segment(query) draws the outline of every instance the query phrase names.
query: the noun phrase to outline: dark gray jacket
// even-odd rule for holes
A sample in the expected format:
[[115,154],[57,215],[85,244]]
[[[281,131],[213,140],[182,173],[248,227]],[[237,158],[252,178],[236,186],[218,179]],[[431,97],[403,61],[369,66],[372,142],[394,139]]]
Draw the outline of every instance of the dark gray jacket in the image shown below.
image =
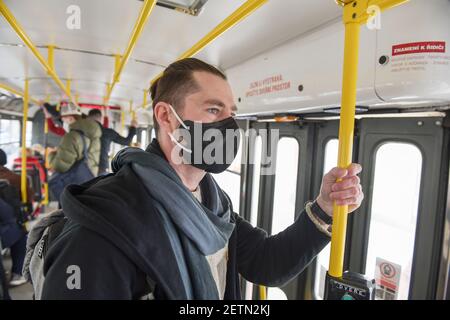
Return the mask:
[[110,150],[111,142],[114,142],[121,145],[130,145],[133,138],[136,134],[137,130],[135,127],[129,127],[128,137],[123,137],[114,130],[110,128],[105,128],[102,124],[98,123],[101,127],[102,133],[100,141],[101,141],[101,147],[99,165],[99,175],[108,171],[109,165],[109,154],[108,156]]
[[[152,198],[146,192],[142,183],[129,164],[120,167],[117,173],[97,178],[81,186],[68,186],[62,196],[62,207],[68,220],[62,232],[49,248],[44,267],[45,282],[43,288],[42,299],[140,299],[152,292],[156,299],[185,299],[181,277],[170,242],[161,218],[155,209]],[[264,230],[254,227],[237,214],[232,215],[231,219],[236,225],[227,245],[229,250],[226,281],[225,299],[240,299],[239,275],[256,284],[271,286],[282,286],[299,274],[327,244],[331,239],[317,229],[304,211],[292,225],[278,235],[268,236]],[[81,275],[81,290],[67,288],[68,266],[78,265]],[[147,150],[157,151],[163,156],[155,139]],[[208,198],[207,190],[202,189],[202,197]]]

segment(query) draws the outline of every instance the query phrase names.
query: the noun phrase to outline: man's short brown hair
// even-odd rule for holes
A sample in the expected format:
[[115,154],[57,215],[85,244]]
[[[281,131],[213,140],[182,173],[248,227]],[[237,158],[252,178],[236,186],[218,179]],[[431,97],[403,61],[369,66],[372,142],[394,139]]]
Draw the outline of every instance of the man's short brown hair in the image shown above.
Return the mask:
[[[184,100],[187,95],[195,93],[200,89],[194,77],[194,72],[207,72],[217,76],[227,81],[226,75],[221,71],[215,67],[200,60],[195,58],[187,58],[175,62],[169,65],[164,71],[161,77],[153,83],[150,89],[153,109],[159,101],[165,102],[171,104],[174,108],[179,110],[184,107]],[[153,117],[154,127],[157,133],[159,126],[154,115]]]

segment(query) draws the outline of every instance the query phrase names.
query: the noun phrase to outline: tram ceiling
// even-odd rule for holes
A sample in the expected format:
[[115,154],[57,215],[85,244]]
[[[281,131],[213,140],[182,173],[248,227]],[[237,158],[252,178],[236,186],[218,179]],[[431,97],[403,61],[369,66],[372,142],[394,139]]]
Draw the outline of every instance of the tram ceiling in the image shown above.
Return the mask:
[[[98,103],[105,94],[105,86],[79,84],[75,79],[84,79],[106,83],[110,82],[114,67],[114,54],[123,54],[142,6],[143,1],[129,1],[125,7],[121,0],[108,0],[105,7],[105,1],[71,0],[43,0],[31,11],[26,0],[3,0],[38,47],[41,54],[47,58],[47,45],[55,45],[55,71],[61,79],[73,78],[71,89],[80,96],[81,101]],[[244,3],[244,0],[230,0],[225,2],[219,1],[208,1],[203,7],[201,14],[194,16],[185,14],[156,5],[129,60],[123,71],[120,83],[111,95],[111,104],[132,100],[139,104],[142,100],[142,90],[148,88],[148,83],[167,65],[172,62]],[[270,48],[339,17],[341,13],[332,1],[310,1],[284,0],[282,7],[275,1],[269,1],[249,16],[237,26],[228,31],[195,56],[226,69]],[[16,47],[4,44],[21,44],[16,35],[4,19],[0,19],[0,59],[8,62],[7,66],[0,71],[0,78],[12,79],[7,83],[23,88],[23,81],[17,80],[26,77],[46,77],[45,73],[28,53],[26,48]],[[66,27],[68,17],[67,8],[72,5],[77,5],[81,10],[81,28],[71,30]],[[54,85],[48,85],[48,81],[34,80],[30,83],[30,93],[61,94]],[[86,101],[94,96],[99,97],[94,101]],[[134,90],[139,86],[141,90]]]

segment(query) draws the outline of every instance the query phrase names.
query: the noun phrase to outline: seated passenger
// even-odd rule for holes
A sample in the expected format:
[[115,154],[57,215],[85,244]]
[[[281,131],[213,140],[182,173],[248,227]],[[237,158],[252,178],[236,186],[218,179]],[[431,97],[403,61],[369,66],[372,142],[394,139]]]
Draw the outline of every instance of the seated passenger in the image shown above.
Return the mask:
[[[5,166],[7,162],[7,157],[5,152],[1,149],[0,150],[0,180],[6,180],[12,185],[20,192],[21,188],[21,176],[13,172],[7,168]],[[27,180],[27,196],[28,202],[31,202],[31,198],[34,193],[31,187],[28,178]],[[22,197],[21,200],[23,200]]]
[[[11,277],[9,283],[10,286],[18,286],[27,282],[25,278],[22,275],[22,269],[24,262],[26,251],[26,246],[27,236],[26,232],[22,226],[18,224],[18,212],[15,212],[15,209],[20,210],[20,207],[16,207],[14,202],[19,202],[20,206],[20,176],[19,176],[5,168],[4,165],[8,162],[4,151],[0,149],[0,180],[7,180],[14,188],[14,194],[17,190],[17,195],[14,195],[14,199],[4,199],[3,189],[0,196],[0,239],[2,248],[10,248],[12,262]],[[30,192],[30,188],[28,188],[28,192]]]
[[[3,257],[0,253],[0,300],[11,300],[10,295],[9,297],[8,287],[6,279],[6,276],[3,263]],[[2,250],[1,243],[0,245],[0,250]]]
[[9,286],[18,286],[28,282],[22,275],[22,270],[25,258],[26,252],[27,233],[22,226],[18,224],[15,216],[13,207],[0,197],[0,239],[2,248],[10,248],[12,262],[11,275],[9,282]]
[[[44,183],[46,180],[45,163],[43,154],[40,152],[45,152],[41,145],[36,144],[31,148],[26,148],[26,161],[27,169],[35,168],[38,170],[41,183]],[[19,158],[14,159],[14,169],[20,169],[22,165],[22,157],[17,157]]]
[[111,142],[115,142],[115,143],[128,146],[131,142],[136,133],[137,122],[134,120],[132,120],[129,128],[128,137],[123,137],[113,129],[104,127],[101,123],[102,119],[102,114],[100,110],[96,109],[92,109],[87,117],[97,122],[101,128],[102,132],[101,141],[101,147],[99,167],[99,175],[107,173],[109,169],[109,153]]
[[[49,248],[44,266],[42,299],[241,299],[239,275],[254,283],[267,286],[282,286],[299,274],[330,241],[329,225],[334,200],[340,205],[348,205],[351,212],[359,207],[363,196],[357,175],[361,169],[356,163],[347,170],[335,168],[325,175],[320,193],[313,203],[309,203],[290,227],[277,235],[269,236],[264,230],[254,227],[233,211],[231,201],[209,173],[224,172],[236,155],[238,142],[233,135],[205,143],[202,139],[206,129],[212,129],[224,134],[226,130],[235,131],[238,127],[233,117],[236,109],[230,87],[224,74],[217,69],[197,59],[190,58],[178,61],[168,66],[159,80],[152,85],[151,91],[157,137],[144,151],[134,148],[127,148],[118,153],[112,163],[113,175],[102,176],[81,186],[72,185],[66,188],[61,199],[63,212],[68,219],[62,231]],[[203,154],[212,146],[220,150],[229,144],[236,148],[226,148],[226,153],[210,162]],[[199,125],[201,135],[189,135]],[[176,134],[182,134],[183,139],[175,138]],[[343,182],[334,182],[341,177]]]

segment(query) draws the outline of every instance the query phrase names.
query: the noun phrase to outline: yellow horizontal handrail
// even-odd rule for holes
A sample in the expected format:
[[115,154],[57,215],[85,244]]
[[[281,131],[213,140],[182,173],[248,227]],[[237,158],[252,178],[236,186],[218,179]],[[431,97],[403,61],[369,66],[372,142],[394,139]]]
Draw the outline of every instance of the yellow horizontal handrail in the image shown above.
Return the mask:
[[[25,94],[24,92],[17,90],[19,89],[14,89],[14,88],[8,85],[0,83],[0,88],[1,88],[16,95],[24,98]],[[28,99],[34,103],[34,104],[38,105],[41,103],[37,100],[32,98]]]
[[[193,46],[178,57],[177,61],[186,58],[191,57],[195,55],[225,32],[234,26],[253,12],[269,0],[248,0],[230,15],[226,18],[218,25],[206,35],[201,39]],[[162,72],[151,80],[151,85],[162,76]]]
[[109,100],[113,90],[115,86],[120,80],[120,76],[126,64],[129,59],[134,48],[141,34],[148,19],[156,4],[157,0],[145,0],[135,25],[131,36],[124,54],[121,56],[116,55],[115,66],[115,70],[112,84],[107,88],[107,93],[105,99],[106,105]]

